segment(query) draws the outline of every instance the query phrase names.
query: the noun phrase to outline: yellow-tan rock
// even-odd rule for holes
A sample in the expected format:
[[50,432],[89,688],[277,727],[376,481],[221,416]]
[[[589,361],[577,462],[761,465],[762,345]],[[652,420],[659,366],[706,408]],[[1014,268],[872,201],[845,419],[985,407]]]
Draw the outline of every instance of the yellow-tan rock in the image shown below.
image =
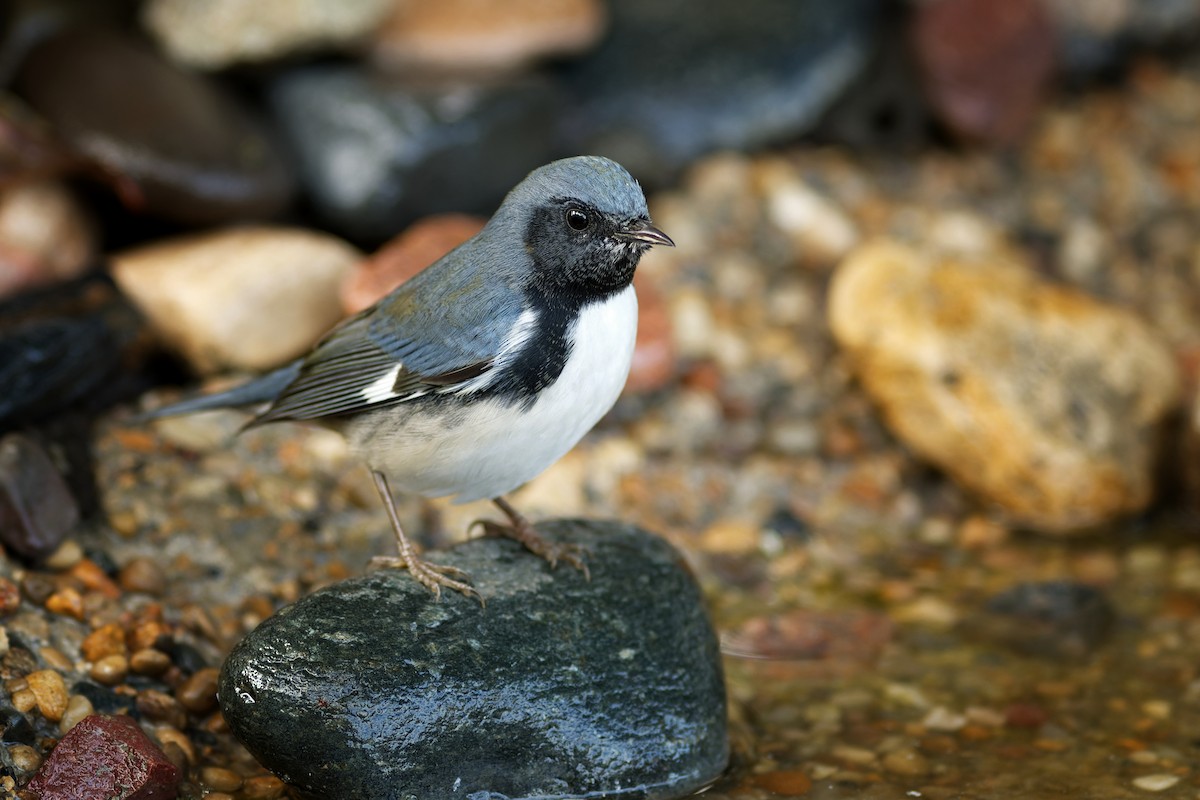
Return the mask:
[[230,369],[265,371],[302,354],[341,318],[339,287],[363,254],[350,245],[330,235],[294,228],[255,226],[174,238],[121,253],[111,259],[114,278],[122,289],[145,314],[164,341],[182,354],[197,371],[204,374]]
[[893,242],[876,242],[859,247],[837,268],[830,291],[830,325],[863,385],[878,404],[891,430],[918,454],[943,469],[958,482],[999,506],[1013,521],[1047,532],[1074,532],[1147,507],[1154,494],[1152,470],[1159,422],[1178,402],[1180,377],[1170,350],[1140,317],[1070,289],[1045,282],[1020,264],[998,256],[968,260],[930,256]]

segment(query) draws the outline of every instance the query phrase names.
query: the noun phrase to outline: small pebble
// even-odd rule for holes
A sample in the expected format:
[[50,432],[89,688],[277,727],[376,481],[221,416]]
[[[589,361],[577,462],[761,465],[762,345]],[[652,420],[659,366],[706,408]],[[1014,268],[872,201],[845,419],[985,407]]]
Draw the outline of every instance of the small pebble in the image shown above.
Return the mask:
[[138,557],[131,560],[121,569],[118,575],[118,582],[121,588],[128,592],[138,592],[160,597],[165,590],[166,583],[163,571],[159,565],[151,559]]
[[928,774],[930,767],[929,761],[917,751],[909,749],[901,749],[889,753],[884,756],[882,762],[885,769],[896,774],[910,776],[918,776]]
[[45,646],[39,651],[41,656],[47,667],[66,673],[73,671],[74,667],[74,662],[58,649],[50,646]]
[[159,725],[154,730],[154,735],[166,753],[170,755],[172,751],[176,751],[184,763],[176,763],[182,770],[195,761],[195,749],[190,739],[180,730],[169,725]]
[[219,673],[216,668],[208,667],[199,670],[186,680],[176,691],[176,696],[180,704],[186,709],[196,714],[204,714],[216,707],[217,699],[217,688]]
[[1180,781],[1180,777],[1172,774],[1161,773],[1142,776],[1133,780],[1134,786],[1145,791],[1156,792],[1164,791],[1173,787]]
[[25,773],[30,774],[35,773],[42,763],[42,758],[36,749],[30,746],[22,744],[14,744],[7,747],[9,757],[12,762],[13,766]]
[[51,594],[45,601],[45,608],[53,613],[71,617],[78,620],[82,621],[84,617],[84,605],[82,595],[76,590],[70,587],[66,587]]
[[69,539],[62,542],[55,551],[46,558],[43,563],[46,568],[56,571],[64,571],[78,564],[84,556],[81,546],[75,540]]
[[136,704],[138,711],[151,721],[165,723],[181,730],[186,725],[187,719],[186,713],[183,708],[175,698],[163,692],[153,689],[145,689],[138,693]]
[[47,669],[33,672],[26,676],[30,692],[34,695],[35,701],[39,712],[48,720],[56,722],[61,720],[67,708],[69,695],[62,675],[56,671]]
[[129,660],[123,655],[109,655],[95,662],[89,672],[90,677],[98,683],[107,686],[114,686],[124,681],[129,671]]
[[27,688],[22,688],[12,692],[10,700],[14,708],[23,714],[32,710],[36,705],[36,698],[33,692]]
[[[200,773],[201,782],[207,787],[218,792],[236,792],[242,787],[243,781],[242,777],[231,770],[219,767],[209,766],[202,769]],[[216,795],[209,793],[206,797],[210,800]]]
[[0,616],[6,616],[13,613],[19,608],[21,600],[19,587],[11,580],[5,577],[0,577]]
[[951,711],[942,706],[933,708],[921,722],[927,729],[939,731],[956,731],[964,727],[966,723],[966,716]]
[[785,797],[799,797],[808,792],[812,787],[812,780],[806,773],[798,770],[783,770],[754,776],[752,782],[757,787],[778,796]]
[[145,648],[133,652],[129,659],[129,667],[136,674],[150,676],[156,676],[161,674],[171,666],[171,661],[168,655],[154,648]]
[[246,800],[276,800],[282,796],[286,785],[279,779],[273,776],[258,776],[245,780],[240,794]]
[[124,656],[127,652],[125,641],[125,631],[119,624],[109,623],[94,629],[84,640],[81,647],[81,651],[84,659],[90,662],[97,662],[107,657],[114,656]]
[[59,729],[64,735],[68,732],[79,722],[86,717],[94,713],[94,708],[90,700],[85,695],[78,694],[70,696],[66,709],[60,721]]

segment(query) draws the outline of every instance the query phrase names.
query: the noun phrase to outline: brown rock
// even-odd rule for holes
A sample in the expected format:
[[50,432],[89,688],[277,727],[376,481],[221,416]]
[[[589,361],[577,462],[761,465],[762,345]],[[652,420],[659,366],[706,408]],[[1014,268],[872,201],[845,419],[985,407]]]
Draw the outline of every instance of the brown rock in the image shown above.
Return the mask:
[[457,214],[445,214],[425,218],[417,222],[390,241],[346,277],[341,286],[341,300],[344,311],[350,315],[366,308],[481,230],[487,220],[476,217]]
[[605,31],[605,4],[597,0],[405,0],[396,3],[393,14],[378,30],[371,48],[372,60],[387,68],[421,69],[434,72],[491,71],[517,68],[542,57],[580,52],[594,44]]
[[113,275],[123,291],[139,306],[165,341],[183,354],[197,371],[206,373],[227,369],[266,371],[302,354],[342,316],[336,294],[339,286],[360,255],[352,246],[329,235],[298,229],[258,226],[180,237],[118,254],[112,258]]
[[1156,426],[1177,401],[1180,380],[1170,351],[1139,317],[1074,291],[1046,283],[1019,265],[1000,258],[969,261],[938,260],[894,243],[882,242],[860,247],[837,269],[830,292],[830,324],[865,388],[874,397],[891,429],[920,455],[944,469],[960,483],[1000,506],[1013,520],[1049,532],[1072,532],[1143,508],[1151,501]]
[[162,594],[166,587],[166,579],[162,569],[154,560],[147,558],[140,557],[132,559],[122,567],[118,575],[118,583],[123,590],[130,592],[138,592],[157,596]]
[[49,454],[37,441],[21,433],[11,433],[0,439],[0,540],[6,548],[30,559],[43,559],[56,550],[64,539],[79,523],[80,513],[75,500]]
[[196,714],[203,714],[215,709],[217,702],[217,694],[218,670],[214,668],[202,668],[193,674],[178,687],[175,694],[180,704],[189,711]]
[[129,717],[93,715],[83,719],[68,732],[49,755],[27,787],[40,800],[78,800],[85,797],[121,798],[125,800],[173,800],[182,775]]
[[1056,41],[1052,23],[1040,0],[938,0],[916,4],[912,32],[916,54],[929,102],[949,130],[967,140],[1000,145],[1014,144],[1027,130],[1053,76]]

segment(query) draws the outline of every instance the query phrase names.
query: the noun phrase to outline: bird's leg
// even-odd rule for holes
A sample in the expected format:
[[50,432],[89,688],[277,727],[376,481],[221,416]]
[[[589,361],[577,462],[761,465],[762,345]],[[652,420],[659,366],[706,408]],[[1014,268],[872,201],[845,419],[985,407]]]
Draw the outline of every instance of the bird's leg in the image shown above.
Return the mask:
[[371,470],[375,485],[386,508],[398,546],[399,557],[374,557],[369,564],[374,568],[407,568],[416,580],[439,597],[442,585],[467,595],[482,600],[477,591],[467,583],[450,577],[467,578],[467,573],[455,567],[430,563],[420,558],[416,546],[403,532],[386,477],[381,471]]
[[552,568],[561,560],[572,565],[584,573],[585,578],[590,579],[590,574],[584,559],[587,553],[586,548],[576,544],[550,542],[543,538],[529,521],[508,502],[503,496],[493,498],[493,502],[509,519],[510,525],[503,525],[487,520],[477,520],[472,526],[479,525],[487,536],[501,536],[512,539],[520,543],[527,549],[546,560]]

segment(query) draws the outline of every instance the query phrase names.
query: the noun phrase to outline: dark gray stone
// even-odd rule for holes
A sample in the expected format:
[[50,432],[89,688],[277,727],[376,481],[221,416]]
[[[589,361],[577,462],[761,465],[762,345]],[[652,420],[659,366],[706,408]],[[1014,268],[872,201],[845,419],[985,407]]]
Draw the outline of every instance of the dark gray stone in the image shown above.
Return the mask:
[[561,521],[538,526],[550,538],[588,546],[591,581],[569,566],[551,571],[546,563],[509,540],[477,539],[429,558],[467,570],[487,604],[450,592],[437,599],[402,571],[382,570],[323,589],[272,616],[235,648],[223,668],[219,692],[222,710],[232,730],[266,767],[313,798],[539,798],[598,797],[661,798],[685,796],[719,776],[727,761],[725,698],[717,641],[703,608],[702,595],[679,555],[664,541],[630,526],[601,522]]
[[571,151],[596,153],[617,159],[639,178],[665,181],[697,157],[720,148],[744,150],[796,137],[814,128],[822,114],[867,63],[875,40],[875,28],[884,4],[881,0],[744,0],[732,4],[723,0],[614,0],[611,33],[603,45],[568,74],[573,94],[581,104],[564,129]]
[[1104,592],[1096,587],[1067,581],[1020,582],[987,601],[983,615],[972,621],[973,632],[976,636],[998,642],[1024,654],[1059,659],[1073,659],[1089,655],[1106,640],[1112,629],[1116,616],[1113,606]]
[[490,214],[508,190],[534,168],[560,155],[547,132],[553,129],[558,96],[551,84],[533,79],[490,86],[419,86],[347,66],[306,68],[282,77],[272,88],[269,99],[299,159],[301,174],[316,207],[328,223],[349,237],[360,240],[379,240],[392,236],[412,220],[431,213],[455,211]]
[[1111,73],[1122,67],[1130,55],[1139,50],[1171,49],[1193,46],[1200,29],[1200,4],[1193,0],[1110,0],[1104,3],[1081,3],[1076,0],[1052,0],[1046,4],[1059,30],[1060,45],[1059,60],[1061,68],[1069,77],[1077,79]]

